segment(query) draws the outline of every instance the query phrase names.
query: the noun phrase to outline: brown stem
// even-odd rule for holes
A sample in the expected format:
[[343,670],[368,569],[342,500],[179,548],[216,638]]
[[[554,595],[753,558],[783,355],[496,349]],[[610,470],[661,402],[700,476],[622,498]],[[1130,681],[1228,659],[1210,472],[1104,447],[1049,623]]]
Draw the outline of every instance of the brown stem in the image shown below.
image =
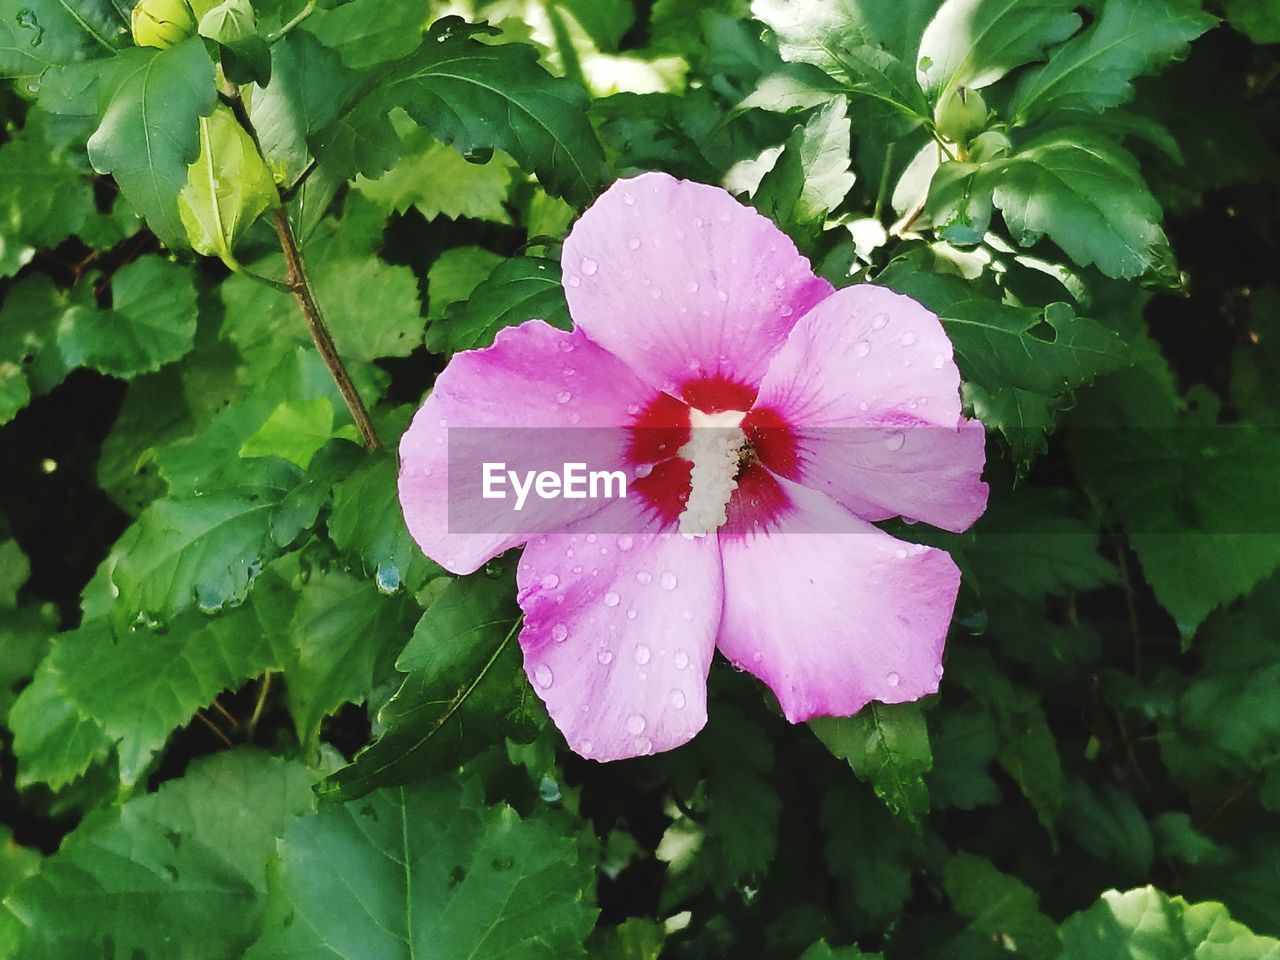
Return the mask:
[[382,444],[366,409],[340,357],[325,324],[305,269],[294,232],[283,207],[274,210],[275,227],[285,259],[289,287],[293,292],[316,347],[345,401],[366,445],[371,449],[381,448]]

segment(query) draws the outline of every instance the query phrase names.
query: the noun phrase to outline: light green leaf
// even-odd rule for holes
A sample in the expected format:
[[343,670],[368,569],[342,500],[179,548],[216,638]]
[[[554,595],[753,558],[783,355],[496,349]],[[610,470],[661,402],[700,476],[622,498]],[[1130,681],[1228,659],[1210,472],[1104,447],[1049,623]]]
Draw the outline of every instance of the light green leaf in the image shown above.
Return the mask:
[[993,213],[992,191],[1000,164],[978,164],[962,162],[942,162],[930,182],[924,213],[938,238],[959,246],[972,246],[981,242],[988,231]]
[[102,372],[125,378],[158,370],[162,366],[185,356],[193,347],[197,321],[196,293],[192,269],[158,256],[144,256],[122,268],[111,281],[112,309],[100,310],[86,306],[77,306],[63,316],[57,331],[58,344],[68,367],[89,366]]
[[58,957],[182,957],[186,960],[219,960],[240,955],[253,940],[262,922],[267,863],[289,818],[312,808],[311,773],[299,765],[247,749],[195,761],[183,778],[166,783],[157,793],[143,796],[84,820],[34,875],[15,890],[4,903],[25,929],[19,960]]
[[243,457],[278,456],[306,471],[314,457],[334,436],[334,411],[332,402],[325,395],[308,400],[286,400],[276,407],[263,425],[242,444],[238,454]]
[[17,785],[23,787],[42,782],[55,791],[68,785],[84,774],[92,764],[107,757],[112,748],[112,742],[95,719],[82,713],[69,699],[63,688],[63,678],[51,657],[46,657],[36,671],[34,679],[17,698],[9,712],[8,725],[13,733],[13,753],[18,762]]
[[7,403],[0,406],[0,423],[7,422],[35,395],[45,393],[60,384],[70,370],[57,343],[57,328],[71,306],[70,294],[56,288],[45,274],[35,273],[21,278],[10,286],[0,311],[0,382]]
[[267,84],[271,74],[271,54],[266,42],[258,33],[254,10],[249,0],[225,0],[202,12],[203,3],[195,11],[199,13],[198,34],[217,42],[222,49],[221,58],[223,70],[232,82]]
[[1171,250],[1160,224],[1161,208],[1151,194],[1132,155],[1108,139],[1083,126],[1055,129],[1023,145],[1001,170],[994,192],[995,205],[999,207],[1016,243],[1029,247],[1046,234],[1080,266],[1096,265],[1108,277],[1133,278],[1149,274],[1167,280],[1173,271]]
[[844,201],[856,179],[850,167],[850,124],[845,97],[835,97],[816,110],[802,127],[795,128],[773,167],[765,174],[752,198],[753,204],[774,222],[794,233],[811,236],[819,231],[827,215]]
[[917,73],[920,84],[938,102],[957,88],[978,89],[990,85],[1016,67],[1042,58],[1045,49],[1070,37],[1082,25],[1071,0],[946,0],[923,33],[918,50]]
[[1056,926],[1040,909],[1038,895],[1019,879],[996,869],[987,859],[967,853],[958,853],[947,862],[943,884],[957,912],[969,921],[968,929],[977,934],[1013,942],[1019,954],[1033,960],[1055,960],[1060,948]]
[[814,732],[834,755],[847,761],[859,778],[871,783],[876,793],[894,813],[914,822],[929,812],[929,797],[923,776],[932,769],[933,759],[924,715],[917,704],[886,705],[871,703],[855,716],[846,718],[817,718],[809,722]]
[[241,237],[263,212],[280,202],[272,176],[252,139],[227,106],[219,104],[209,117],[200,119],[200,154],[189,168],[187,181],[179,196],[179,213],[191,246],[198,252],[208,256],[216,255],[234,271],[240,267],[232,253]]
[[1232,920],[1226,908],[1221,903],[1209,902],[1191,904],[1180,897],[1171,897],[1150,886],[1124,892],[1109,890],[1091,907],[1070,917],[1062,924],[1063,960],[1108,960],[1125,957],[1140,957],[1144,960],[1279,960],[1280,941],[1254,934],[1242,924]]
[[499,151],[483,164],[468,161],[455,149],[438,142],[425,131],[413,125],[403,136],[406,154],[392,169],[375,180],[358,177],[354,187],[379,206],[385,213],[401,213],[413,205],[429,220],[441,215],[453,219],[468,217],[506,223],[511,219],[504,205],[510,192],[515,162]]
[[595,921],[592,863],[585,859],[578,838],[542,807],[523,820],[506,805],[485,806],[480,785],[471,779],[450,778],[381,791],[347,805],[323,804],[317,815],[293,821],[281,846],[281,865],[271,893],[271,910],[262,936],[245,960],[364,960],[372,956],[393,960],[430,956],[446,960],[506,956],[542,960],[564,960],[582,955],[583,944]]
[[1129,101],[1133,95],[1132,79],[1162,67],[1168,60],[1185,57],[1188,43],[1215,25],[1217,18],[1176,0],[1105,0],[1099,17],[1087,30],[1056,49],[1049,62],[1027,73],[1017,86],[1007,113],[1018,123],[1032,123],[1059,109],[1099,112]]
[[88,141],[88,156],[97,172],[113,176],[134,208],[142,214],[158,237],[171,247],[181,242],[185,235],[176,200],[188,178],[188,168],[200,152],[199,118],[210,114],[216,102],[213,65],[200,37],[195,37],[166,50],[132,49],[117,55],[111,86],[105,93],[102,121]]

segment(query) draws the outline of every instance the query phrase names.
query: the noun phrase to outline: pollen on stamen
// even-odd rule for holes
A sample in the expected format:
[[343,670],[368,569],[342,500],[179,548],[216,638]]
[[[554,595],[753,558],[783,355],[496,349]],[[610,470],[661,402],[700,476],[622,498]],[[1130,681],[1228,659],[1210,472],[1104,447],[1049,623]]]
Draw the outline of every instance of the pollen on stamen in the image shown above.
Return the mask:
[[746,412],[732,410],[708,414],[695,408],[690,410],[690,439],[679,449],[679,455],[692,463],[689,496],[684,510],[679,517],[679,531],[687,537],[700,537],[714,532],[727,521],[727,507],[738,484],[737,477],[747,438],[740,426]]

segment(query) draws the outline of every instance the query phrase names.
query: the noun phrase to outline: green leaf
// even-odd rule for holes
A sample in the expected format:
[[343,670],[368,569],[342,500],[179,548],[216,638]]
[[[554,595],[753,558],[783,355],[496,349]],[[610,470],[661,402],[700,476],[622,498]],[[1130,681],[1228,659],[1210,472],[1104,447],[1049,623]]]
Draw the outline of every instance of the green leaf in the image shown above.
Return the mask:
[[239,451],[240,457],[278,456],[306,471],[315,455],[334,437],[334,409],[331,400],[325,395],[308,400],[286,400],[276,407],[263,425],[242,444]]
[[375,452],[357,467],[350,476],[335,485],[328,523],[328,533],[337,548],[358,555],[364,572],[373,577],[378,589],[384,592],[395,592],[403,587],[413,594],[432,576],[439,572],[439,568],[422,554],[406,528],[397,496],[397,465],[395,456],[389,452]]
[[924,850],[922,837],[918,829],[901,818],[895,817],[860,784],[848,784],[827,790],[822,801],[821,824],[824,842],[824,859],[837,884],[837,906],[848,915],[858,917],[859,926],[888,924],[900,913],[911,896],[912,874],[923,865]]
[[58,638],[49,657],[49,669],[57,679],[58,690],[85,720],[91,719],[117,748],[121,781],[135,784],[173,731],[184,725],[225,690],[233,690],[267,670],[278,667],[270,640],[280,625],[279,600],[256,592],[243,607],[212,617],[194,611],[171,622],[164,634],[138,630],[117,638],[104,620],[93,622]]
[[466,217],[510,223],[510,216],[505,206],[511,187],[515,163],[503,153],[497,152],[484,163],[469,162],[456,149],[440,143],[419,127],[412,126],[401,136],[407,153],[393,168],[375,180],[358,177],[354,187],[386,212],[402,213],[412,205],[429,220],[441,215],[452,219]]
[[265,865],[290,818],[312,807],[311,773],[299,765],[250,749],[196,760],[183,778],[167,782],[159,791],[85,819],[40,870],[11,894],[4,904],[25,928],[19,960],[47,957],[148,957],[181,956],[190,960],[216,960],[241,955],[261,926],[267,879]]
[[[441,141],[455,146],[465,156],[501,149],[535,173],[548,192],[584,206],[607,181],[603,151],[586,116],[587,101],[583,90],[566,80],[551,77],[538,64],[535,50],[519,43],[486,44],[474,39],[483,29],[448,16],[434,23],[425,41],[415,53],[391,66],[373,94],[349,107],[335,122],[351,126],[355,110],[375,117],[386,114],[393,106],[400,106]],[[376,153],[374,163],[360,163],[359,171],[369,176],[381,171]],[[342,129],[320,134],[323,140],[342,138]]]
[[261,938],[246,955],[246,960],[404,958],[431,956],[444,960],[504,956],[558,960],[581,956],[585,939],[595,922],[593,870],[575,836],[543,808],[523,819],[505,805],[485,806],[479,785],[470,779],[451,778],[377,792],[347,805],[323,804],[316,816],[294,820],[281,845],[281,865],[271,893],[271,911]]
[[917,704],[885,705],[870,703],[856,716],[845,718],[818,718],[810,721],[811,728],[834,755],[847,761],[859,778],[871,783],[876,793],[894,813],[914,823],[929,812],[929,797],[923,776],[932,769],[933,759],[924,715]]
[[1274,431],[1246,423],[1217,425],[1214,413],[1177,416],[1164,423],[1130,423],[1122,412],[1102,426],[1073,430],[1069,439],[1073,467],[1087,489],[1101,502],[1106,518],[1127,527],[1130,542],[1161,605],[1171,613],[1184,637],[1190,638],[1211,610],[1247,593],[1280,565],[1280,507],[1272,493],[1272,479],[1280,468],[1280,439]]
[[1068,918],[1062,925],[1063,960],[1108,960],[1121,957],[1141,957],[1145,960],[1185,960],[1192,957],[1218,960],[1277,960],[1280,956],[1280,941],[1254,934],[1242,924],[1232,920],[1226,908],[1220,903],[1210,902],[1190,904],[1180,897],[1170,897],[1150,886],[1124,892],[1109,890],[1091,907]]
[[63,688],[62,677],[52,657],[46,657],[36,671],[34,679],[22,692],[12,706],[7,722],[13,733],[13,753],[18,762],[17,785],[23,787],[42,782],[56,791],[70,784],[85,773],[93,763],[106,758],[112,748],[112,742],[95,719],[82,713],[69,699]]
[[942,162],[930,182],[924,211],[938,238],[959,246],[971,246],[980,243],[988,231],[993,211],[992,191],[999,164],[976,164],[960,162]]
[[1188,44],[1218,22],[1213,16],[1174,0],[1105,0],[1099,17],[1088,29],[1055,50],[1049,62],[1027,73],[1019,82],[1007,112],[1018,123],[1032,123],[1058,110],[1075,110],[1099,112],[1129,101],[1133,95],[1132,80],[1186,55]]
[[200,15],[198,26],[199,35],[215,41],[222,49],[222,67],[228,78],[235,83],[254,82],[264,86],[269,80],[271,73],[271,54],[266,42],[258,33],[254,10],[249,0],[224,0]]
[[1161,208],[1149,191],[1133,156],[1115,143],[1084,126],[1052,130],[1023,145],[1002,169],[993,196],[1016,242],[1028,247],[1046,234],[1080,266],[1096,265],[1105,275],[1117,278],[1133,278],[1155,273],[1157,279],[1167,279],[1173,270],[1171,250],[1160,224]]
[[384,731],[374,743],[358,755],[354,763],[330,776],[323,786],[328,795],[344,799],[355,798],[381,786],[396,785],[451,768],[489,746],[500,736],[525,737],[532,725],[533,697],[522,668],[522,658],[516,638],[519,622],[510,576],[498,578],[482,573],[452,581],[426,611],[395,666],[409,675],[377,717]]
[[[841,82],[845,92],[860,99],[855,115],[885,122],[898,121],[891,129],[900,135],[929,118],[929,106],[915,76],[913,64],[922,29],[937,8],[937,0],[753,0],[752,14],[771,28],[778,40],[780,53],[787,60],[811,65]],[[818,91],[829,87],[814,71],[786,71],[789,78]]]
[[427,348],[436,352],[453,352],[490,346],[499,330],[537,318],[567,331],[571,326],[557,262],[549,259],[528,256],[511,258],[499,264],[485,281],[476,286],[465,303],[456,304],[446,312],[445,320],[432,323],[427,330]]
[[71,306],[68,292],[56,289],[45,274],[32,274],[21,278],[10,287],[0,311],[0,383],[4,383],[3,394],[8,397],[7,405],[0,405],[0,423],[6,422],[28,402],[31,396],[47,392],[62,382],[70,370],[57,343],[57,328]]
[[1082,25],[1071,0],[945,0],[921,37],[918,53],[917,73],[920,84],[937,102],[958,88],[977,89],[991,85],[1016,67],[1042,58],[1045,49],[1070,37]]
[[723,900],[744,884],[755,885],[767,876],[778,849],[778,831],[783,802],[770,778],[776,762],[773,747],[758,724],[749,716],[724,701],[712,712],[705,728],[692,745],[677,756],[685,769],[672,788],[689,799],[687,808],[668,827],[655,853],[665,863],[670,877],[663,903],[675,905],[708,888]]
[[[321,721],[344,704],[368,699],[377,678],[390,673],[394,658],[409,633],[417,607],[403,597],[387,599],[368,581],[333,570],[311,574],[304,585],[294,585],[298,601],[285,635],[287,646],[282,654],[286,683],[286,698],[299,739],[311,750],[318,746]],[[289,585],[280,583],[276,588],[287,593]]]
[[126,23],[111,0],[0,0],[0,78],[38,79],[49,68],[112,55],[126,40]]
[[1065,780],[1055,738],[1049,728],[1037,694],[1010,681],[985,650],[954,651],[950,658],[949,672],[987,708],[996,725],[1000,741],[997,759],[1000,765],[1018,784],[1023,793],[1033,805],[1042,824],[1052,837],[1065,800]]
[[1063,823],[1068,833],[1093,856],[1124,876],[1140,878],[1148,874],[1154,854],[1154,842],[1150,827],[1134,800],[1129,794],[1110,784],[1093,787],[1083,781],[1071,782],[1064,808]]
[[935,764],[926,779],[933,807],[971,810],[980,806],[997,804],[1000,800],[1000,790],[988,771],[998,752],[999,740],[995,723],[988,712],[976,704],[968,704],[959,709],[948,709],[945,705],[930,715],[934,722],[931,737]]
[[1280,43],[1280,12],[1273,0],[1224,0],[1223,6],[1229,23],[1232,27],[1248,36],[1255,44],[1271,44]]
[[814,112],[804,126],[795,128],[773,167],[765,174],[753,196],[753,204],[773,221],[794,234],[816,235],[828,214],[843,202],[856,179],[850,168],[850,123],[847,111],[847,100],[836,96]]
[[233,271],[239,267],[232,251],[242,236],[263,212],[280,202],[273,179],[253,140],[228,107],[220,104],[209,117],[200,119],[200,153],[189,169],[187,181],[179,196],[179,213],[191,246],[198,252],[208,256],[218,255]]
[[431,14],[426,4],[420,2],[386,3],[381,0],[353,0],[329,8],[318,10],[307,19],[304,29],[327,46],[337,51],[347,66],[361,70],[404,57],[420,46],[424,28]]
[[[456,304],[465,304],[476,288],[508,259],[481,247],[468,246],[451,248],[443,252],[432,264],[428,272],[428,323],[437,324],[443,320],[449,308]],[[439,335],[439,331],[428,328],[427,340],[434,340]]]
[[1060,948],[1056,925],[1040,910],[1039,899],[1034,890],[1015,877],[998,871],[987,859],[967,853],[958,853],[947,862],[943,884],[957,912],[969,921],[968,930],[984,936],[1012,941],[1018,953],[1032,960],[1055,960]]
[[135,49],[125,51],[115,57],[113,77],[105,96],[101,122],[88,141],[88,156],[97,172],[113,175],[133,207],[145,216],[151,229],[169,246],[177,245],[186,235],[178,211],[177,198],[188,178],[188,168],[200,152],[199,118],[212,112],[216,99],[213,64],[200,38],[193,38],[166,50]]
[[57,340],[68,367],[87,366],[125,379],[153,371],[188,354],[195,341],[197,307],[193,270],[158,256],[144,256],[122,268],[111,280],[112,308],[106,311],[80,305],[65,313],[58,327]]
[[1123,340],[1098,322],[1075,316],[1067,303],[1052,304],[1042,311],[995,302],[974,295],[969,286],[957,279],[923,272],[917,258],[904,258],[894,262],[877,277],[878,282],[914,297],[938,314],[954,346],[956,359],[962,373],[964,398],[987,427],[1001,430],[1010,444],[1017,464],[1024,470],[1044,447],[1046,436],[1053,428],[1059,412],[1068,405],[1073,391],[1124,365],[1129,355]]
[[24,127],[0,148],[0,231],[4,238],[0,245],[0,276],[16,272],[20,260],[30,256],[36,248],[54,248],[72,234],[80,232],[94,209],[92,188],[80,170],[74,166],[68,153],[53,142],[50,116],[42,110],[33,109],[28,112]]

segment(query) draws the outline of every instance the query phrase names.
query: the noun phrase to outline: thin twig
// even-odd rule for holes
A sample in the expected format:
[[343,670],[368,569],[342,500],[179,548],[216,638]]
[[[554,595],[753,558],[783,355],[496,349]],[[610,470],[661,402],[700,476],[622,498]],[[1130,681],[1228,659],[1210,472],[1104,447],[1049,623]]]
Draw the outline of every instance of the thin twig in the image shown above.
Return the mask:
[[197,711],[196,715],[197,719],[201,722],[229,749],[233,749],[234,745],[221,729],[216,726],[202,711]]
[[229,722],[233,728],[238,727],[238,722],[234,716],[221,704],[219,700],[213,699],[211,706]]
[[345,401],[366,445],[371,449],[381,448],[382,444],[368,413],[338,353],[315,298],[301,255],[294,232],[283,207],[278,207],[273,214],[276,230],[285,259],[289,286],[295,297],[316,347]]
[[280,39],[291,31],[311,15],[316,8],[316,0],[309,0],[298,14],[276,31],[269,35],[267,42],[273,43]]
[[266,671],[263,676],[260,686],[259,694],[252,713],[247,725],[247,738],[251,742],[266,701],[271,685],[272,671]]

